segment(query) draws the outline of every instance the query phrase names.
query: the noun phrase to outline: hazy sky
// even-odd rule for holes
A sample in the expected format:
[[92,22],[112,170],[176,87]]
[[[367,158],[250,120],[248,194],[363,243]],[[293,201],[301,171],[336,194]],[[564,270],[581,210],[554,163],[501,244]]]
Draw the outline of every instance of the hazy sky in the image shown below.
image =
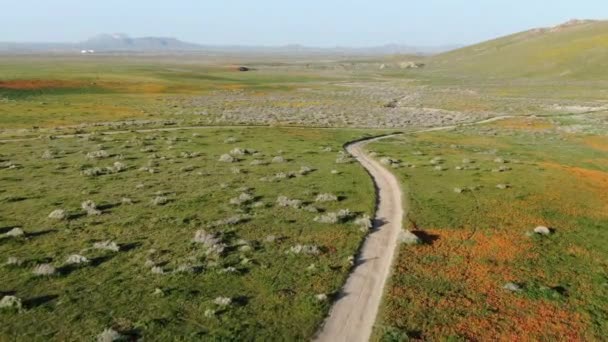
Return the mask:
[[43,41],[72,42],[84,40],[97,34],[120,32],[135,36],[170,36],[193,42],[207,44],[272,45],[299,44],[317,46],[366,46],[393,43],[416,45],[468,44],[534,27],[554,25],[572,18],[589,18],[602,19],[608,17],[608,0],[349,0],[176,0],[168,1],[146,0],[0,0],[0,41]]

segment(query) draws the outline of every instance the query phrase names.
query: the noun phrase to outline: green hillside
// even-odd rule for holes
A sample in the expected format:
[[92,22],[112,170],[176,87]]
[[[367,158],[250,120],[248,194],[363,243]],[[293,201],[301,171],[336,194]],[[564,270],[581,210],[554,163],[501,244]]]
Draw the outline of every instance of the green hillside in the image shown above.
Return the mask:
[[608,21],[580,21],[574,20],[551,28],[534,29],[456,50],[433,57],[429,63],[429,71],[441,72],[443,74],[462,74],[501,78],[510,77],[532,77],[592,80],[604,80],[608,74]]

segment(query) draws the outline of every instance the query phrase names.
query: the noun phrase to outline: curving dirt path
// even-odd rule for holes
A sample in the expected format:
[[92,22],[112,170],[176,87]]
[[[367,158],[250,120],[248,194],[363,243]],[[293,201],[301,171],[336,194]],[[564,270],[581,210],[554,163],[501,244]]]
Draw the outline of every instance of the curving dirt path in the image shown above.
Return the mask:
[[377,194],[377,207],[373,230],[366,239],[362,247],[354,269],[342,289],[340,298],[334,303],[326,320],[316,336],[315,341],[330,342],[349,341],[347,342],[368,341],[371,335],[381,301],[385,284],[390,274],[391,266],[402,228],[403,212],[401,187],[396,177],[379,163],[364,153],[363,147],[370,142],[394,136],[388,135],[372,139],[351,143],[345,147],[363,166],[373,178]]

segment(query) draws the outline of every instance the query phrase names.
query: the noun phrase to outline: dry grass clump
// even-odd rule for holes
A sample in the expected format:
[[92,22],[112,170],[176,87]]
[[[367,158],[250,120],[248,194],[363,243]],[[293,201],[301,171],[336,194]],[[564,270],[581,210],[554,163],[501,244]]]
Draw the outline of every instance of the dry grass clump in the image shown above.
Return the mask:
[[279,207],[290,207],[296,209],[300,209],[304,203],[300,200],[296,199],[289,199],[288,197],[284,196],[279,196],[276,202]]
[[337,212],[330,212],[320,216],[315,217],[314,220],[316,222],[330,224],[334,224],[341,223],[347,221],[352,218],[353,214],[349,209],[342,209]]
[[338,201],[338,197],[335,195],[331,193],[321,193],[323,194],[319,194],[315,199],[316,202],[329,202]]
[[34,267],[33,271],[31,272],[35,275],[40,276],[50,276],[55,274],[56,270],[54,266],[50,264],[46,263],[47,264],[40,264]]
[[48,215],[48,218],[56,220],[63,220],[67,218],[67,216],[68,216],[66,211],[62,209],[57,209],[53,211]]
[[94,249],[106,250],[114,252],[118,252],[120,250],[120,246],[114,242],[110,240],[106,240],[106,241],[95,242],[93,246]]

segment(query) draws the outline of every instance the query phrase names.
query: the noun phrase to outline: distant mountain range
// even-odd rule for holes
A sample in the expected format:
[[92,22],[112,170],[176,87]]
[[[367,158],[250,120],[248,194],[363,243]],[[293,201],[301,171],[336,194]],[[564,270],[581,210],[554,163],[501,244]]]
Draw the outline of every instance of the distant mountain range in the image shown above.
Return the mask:
[[64,53],[85,51],[97,53],[125,53],[129,52],[140,53],[169,53],[173,52],[228,53],[303,55],[371,55],[410,54],[435,54],[451,50],[461,46],[455,46],[415,47],[411,46],[392,44],[374,47],[355,48],[347,47],[336,47],[328,48],[310,47],[298,45],[274,46],[203,45],[185,42],[175,38],[159,37],[146,37],[134,38],[124,34],[102,34],[79,43],[20,43],[0,42],[0,53]]

